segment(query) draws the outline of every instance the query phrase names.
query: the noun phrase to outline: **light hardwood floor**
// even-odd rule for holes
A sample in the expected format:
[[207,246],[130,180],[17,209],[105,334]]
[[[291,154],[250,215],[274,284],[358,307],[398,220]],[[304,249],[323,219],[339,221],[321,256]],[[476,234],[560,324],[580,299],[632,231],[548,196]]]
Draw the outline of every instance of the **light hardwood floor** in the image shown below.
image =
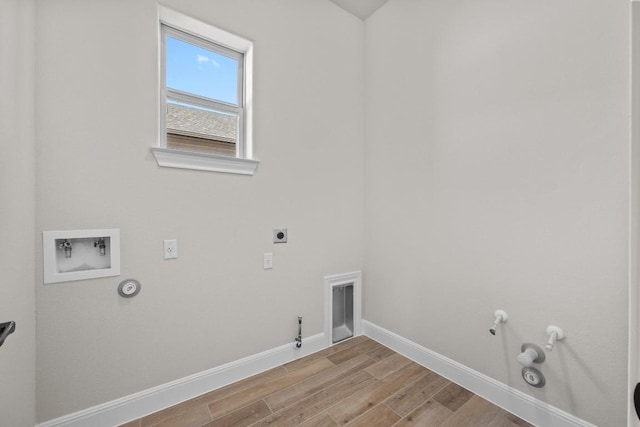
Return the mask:
[[448,427],[519,427],[531,425],[457,385],[368,338],[360,335],[319,352],[213,391],[188,401],[128,423],[122,427],[137,427],[300,426],[304,427],[357,426],[368,427],[409,426]]

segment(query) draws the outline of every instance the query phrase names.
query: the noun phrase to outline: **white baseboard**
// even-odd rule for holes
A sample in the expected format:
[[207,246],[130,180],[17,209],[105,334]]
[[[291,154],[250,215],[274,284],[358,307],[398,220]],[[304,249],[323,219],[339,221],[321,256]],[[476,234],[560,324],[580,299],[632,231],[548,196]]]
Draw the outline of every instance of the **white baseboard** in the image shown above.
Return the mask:
[[319,351],[326,348],[326,337],[322,333],[304,339],[302,347],[297,350],[293,342],[220,366],[109,402],[39,424],[38,427],[113,427],[144,416],[203,394],[207,392]]
[[364,334],[421,365],[452,381],[521,418],[537,426],[550,427],[596,427],[596,426],[522,392],[426,348],[363,319],[362,323]]

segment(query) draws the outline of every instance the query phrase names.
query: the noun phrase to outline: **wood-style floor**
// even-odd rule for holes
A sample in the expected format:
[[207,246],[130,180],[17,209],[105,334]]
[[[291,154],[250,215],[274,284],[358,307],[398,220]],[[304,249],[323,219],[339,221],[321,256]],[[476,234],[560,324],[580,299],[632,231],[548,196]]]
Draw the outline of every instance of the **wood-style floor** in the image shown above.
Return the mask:
[[188,401],[128,423],[122,427],[146,427],[291,426],[314,427],[345,426],[381,427],[394,426],[464,427],[519,427],[531,425],[457,385],[368,338],[360,335],[319,352],[213,391]]

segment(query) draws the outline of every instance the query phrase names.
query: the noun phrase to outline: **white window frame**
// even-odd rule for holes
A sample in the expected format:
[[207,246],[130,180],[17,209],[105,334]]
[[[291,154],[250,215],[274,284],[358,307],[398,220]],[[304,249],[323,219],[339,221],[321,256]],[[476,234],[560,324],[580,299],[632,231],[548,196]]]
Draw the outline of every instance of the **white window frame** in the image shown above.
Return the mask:
[[[238,81],[236,97],[238,101],[237,105],[222,101],[166,87],[162,82],[166,82],[166,67],[162,66],[161,85],[161,107],[162,111],[166,111],[168,98],[191,105],[222,112],[229,113],[238,117],[238,132],[235,145],[236,151],[235,157],[245,158],[244,129],[244,97],[243,93],[244,65],[244,55],[236,50],[228,49],[204,39],[181,31],[173,27],[161,23],[162,49],[162,63],[166,65],[166,36],[185,42],[236,60],[238,64],[237,74]],[[161,146],[167,147],[167,131],[162,134]],[[161,126],[166,129],[166,115],[163,113]]]
[[[250,41],[208,24],[162,6],[158,6],[159,68],[159,131],[158,146],[150,148],[159,166],[250,175],[254,174],[259,162],[253,158],[252,110],[252,89],[253,45]],[[181,39],[188,37],[190,41],[202,46],[198,39],[220,46],[223,54],[230,55],[225,49],[239,54],[236,59],[243,57],[244,61],[239,61],[240,74],[244,74],[238,92],[238,106],[214,100],[199,99],[188,94],[170,89],[165,89],[164,71],[165,67],[165,55],[164,36],[165,32],[170,35],[178,34]],[[239,114],[239,130],[235,157],[168,149],[166,143],[166,101],[169,94],[173,97],[182,98],[186,101],[216,109]],[[207,43],[204,47],[212,49]]]

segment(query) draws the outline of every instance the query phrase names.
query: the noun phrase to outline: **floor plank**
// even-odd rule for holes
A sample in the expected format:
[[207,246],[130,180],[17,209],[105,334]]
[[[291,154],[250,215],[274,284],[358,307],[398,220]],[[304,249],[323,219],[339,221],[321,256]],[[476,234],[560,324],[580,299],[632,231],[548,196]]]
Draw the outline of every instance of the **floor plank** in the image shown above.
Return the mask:
[[367,373],[363,371],[346,378],[342,381],[300,401],[289,407],[279,411],[259,422],[254,427],[261,427],[273,425],[282,426],[295,426],[315,416],[319,413],[329,408],[366,388],[376,380]]
[[379,349],[382,345],[372,340],[365,340],[355,345],[347,348],[346,349],[330,355],[326,357],[335,364],[345,363],[344,362],[361,354],[365,353]]
[[453,413],[453,412],[439,403],[433,400],[428,400],[405,417],[393,426],[396,427],[423,426],[439,426],[449,418]]
[[377,379],[381,379],[388,375],[409,364],[411,361],[407,358],[399,354],[395,353],[379,361],[366,369],[367,372]]
[[[345,350],[358,344],[365,342],[369,339],[365,336],[358,336],[341,342],[322,350],[307,356],[287,363],[281,366],[287,371],[295,370],[313,363],[318,360],[326,358],[331,355]],[[384,348],[383,346],[379,346]]]
[[183,415],[187,412],[196,410],[200,406],[206,406],[210,403],[219,399],[227,395],[239,392],[259,384],[279,378],[288,372],[280,366],[275,368],[245,379],[228,385],[212,391],[177,405],[172,406],[142,418],[140,427],[151,427],[156,425],[164,419]]
[[254,423],[272,414],[272,412],[264,400],[259,400],[224,416],[219,418],[207,424],[206,427],[244,427]]
[[388,375],[383,380],[377,380],[368,387],[353,395],[329,409],[328,414],[340,425],[344,425],[378,404],[392,395],[399,389],[419,379],[421,375],[426,375],[426,369],[415,363],[411,362],[399,370]]
[[437,374],[431,372],[409,387],[395,394],[384,402],[384,403],[401,416],[405,416],[430,399],[437,393],[450,383],[448,380]]
[[354,420],[347,424],[347,427],[388,427],[400,420],[400,416],[388,407],[383,404],[379,404]]
[[176,414],[170,415],[153,425],[155,427],[185,427],[200,426],[212,420],[211,416],[206,406],[201,405],[185,411],[180,411]]
[[321,390],[329,384],[333,382],[337,379],[346,377],[368,367],[375,361],[366,355],[361,355],[316,375],[295,385],[270,395],[265,400],[269,406],[274,412],[289,406],[298,401]]
[[210,411],[214,419],[225,415],[257,399],[262,399],[263,397],[292,385],[308,377],[316,374],[334,366],[328,359],[321,359],[314,363],[301,369],[286,373],[280,377],[264,383],[259,383],[247,389],[228,395],[213,402],[208,405]]
[[476,395],[472,395],[472,397],[463,405],[460,408],[456,413],[460,416],[465,416],[474,420],[474,425],[481,426],[485,426],[492,422],[494,418],[498,415],[501,409]]
[[454,383],[450,383],[434,396],[434,399],[449,409],[454,412],[464,405],[474,394]]
[[324,413],[298,426],[302,427],[338,427],[338,425],[330,416]]

